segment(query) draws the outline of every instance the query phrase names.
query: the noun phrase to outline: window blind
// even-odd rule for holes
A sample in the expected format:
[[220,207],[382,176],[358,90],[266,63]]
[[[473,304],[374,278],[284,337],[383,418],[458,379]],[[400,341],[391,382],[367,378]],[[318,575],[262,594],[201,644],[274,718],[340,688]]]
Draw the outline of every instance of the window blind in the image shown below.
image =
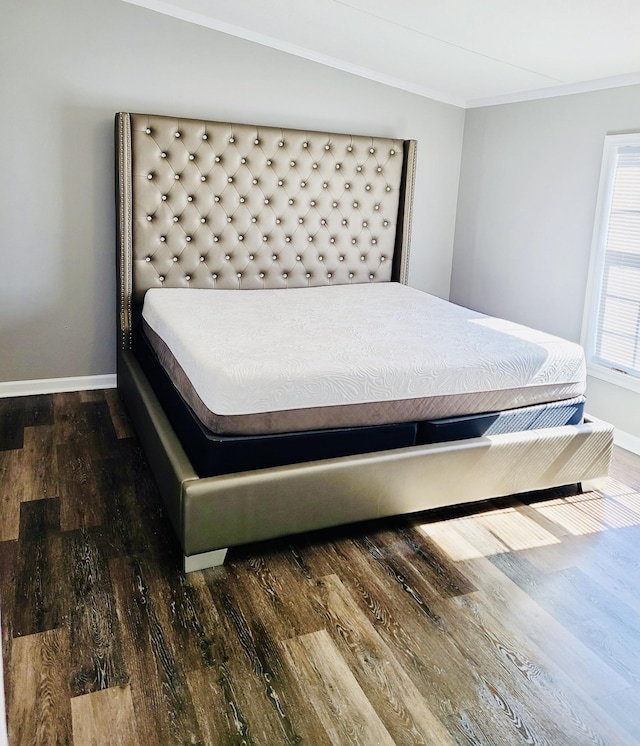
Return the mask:
[[632,136],[612,136],[605,147],[599,207],[594,234],[594,248],[597,253],[592,292],[594,308],[591,314],[591,331],[587,352],[589,362],[613,372],[640,380],[640,134]]

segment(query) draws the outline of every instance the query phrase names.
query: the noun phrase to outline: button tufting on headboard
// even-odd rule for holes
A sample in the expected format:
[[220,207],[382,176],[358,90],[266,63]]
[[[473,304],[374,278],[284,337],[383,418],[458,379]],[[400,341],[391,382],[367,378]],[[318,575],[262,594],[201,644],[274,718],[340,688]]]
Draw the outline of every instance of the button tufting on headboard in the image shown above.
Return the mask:
[[[383,138],[322,133],[137,114],[118,114],[117,121],[119,167],[121,320],[131,303],[138,305],[149,287],[184,287],[248,289],[298,287],[356,282],[406,281],[415,142]],[[410,157],[393,157],[405,150]]]

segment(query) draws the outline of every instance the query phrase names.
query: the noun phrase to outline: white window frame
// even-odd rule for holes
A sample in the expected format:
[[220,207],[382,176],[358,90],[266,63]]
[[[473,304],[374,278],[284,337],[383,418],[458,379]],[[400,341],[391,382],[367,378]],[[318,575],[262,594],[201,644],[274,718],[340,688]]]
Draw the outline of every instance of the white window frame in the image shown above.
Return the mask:
[[640,377],[595,360],[597,326],[601,295],[609,220],[618,150],[621,145],[640,145],[640,132],[637,133],[605,136],[602,164],[596,208],[589,273],[582,328],[581,343],[585,350],[588,374],[596,378],[604,380],[630,390],[640,393]]

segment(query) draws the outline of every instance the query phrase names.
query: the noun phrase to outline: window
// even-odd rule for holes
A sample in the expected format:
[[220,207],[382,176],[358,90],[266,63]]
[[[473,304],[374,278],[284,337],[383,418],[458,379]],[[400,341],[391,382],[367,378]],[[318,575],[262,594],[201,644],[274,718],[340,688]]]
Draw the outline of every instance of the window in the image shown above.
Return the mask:
[[586,349],[588,372],[592,375],[640,392],[640,132],[632,135],[614,135],[605,137],[605,142],[594,229],[589,283],[583,328],[583,344]]

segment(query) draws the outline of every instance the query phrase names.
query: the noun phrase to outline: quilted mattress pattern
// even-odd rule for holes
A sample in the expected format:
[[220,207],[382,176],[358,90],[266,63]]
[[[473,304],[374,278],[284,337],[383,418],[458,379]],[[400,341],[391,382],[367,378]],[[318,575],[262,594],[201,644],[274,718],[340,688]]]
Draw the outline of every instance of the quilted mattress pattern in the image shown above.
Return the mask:
[[[215,418],[246,418],[262,415],[260,429],[301,429],[291,421],[291,413],[332,411],[307,426],[332,426],[331,414],[341,413],[354,408],[369,412],[390,409],[388,422],[439,417],[535,404],[583,395],[585,388],[585,363],[581,346],[542,332],[466,309],[395,282],[279,290],[246,290],[151,289],[146,293],[143,314],[152,344],[180,390],[204,422],[213,432],[220,430]],[[370,424],[371,417],[357,415],[346,424]],[[275,413],[282,413],[284,420],[274,425]],[[439,405],[425,408],[425,400]]]

